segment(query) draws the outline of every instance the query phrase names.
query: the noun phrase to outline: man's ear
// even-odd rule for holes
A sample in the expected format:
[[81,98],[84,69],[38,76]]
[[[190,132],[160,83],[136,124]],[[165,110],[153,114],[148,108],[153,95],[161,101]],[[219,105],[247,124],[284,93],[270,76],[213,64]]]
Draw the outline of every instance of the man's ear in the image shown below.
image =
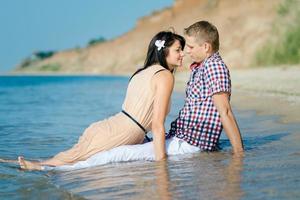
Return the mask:
[[210,43],[205,42],[204,44],[204,48],[206,53],[210,53],[212,51],[212,47]]

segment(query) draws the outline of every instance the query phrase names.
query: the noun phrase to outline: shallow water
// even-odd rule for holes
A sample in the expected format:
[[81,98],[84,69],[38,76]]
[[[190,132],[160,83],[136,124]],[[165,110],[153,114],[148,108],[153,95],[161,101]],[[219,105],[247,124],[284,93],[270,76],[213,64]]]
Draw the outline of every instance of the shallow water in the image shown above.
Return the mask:
[[[242,132],[246,149],[244,158],[235,157],[231,155],[229,142],[223,133],[221,140],[222,151],[211,153],[201,153],[170,157],[167,162],[158,162],[140,161],[125,163],[115,163],[88,169],[65,172],[30,172],[19,170],[15,164],[0,164],[0,199],[146,199],[298,199],[300,195],[300,144],[300,126],[296,124],[281,124],[277,122],[278,116],[259,116],[253,111],[234,110]],[[34,159],[43,159],[72,146],[87,126],[91,123],[109,116],[120,111],[127,84],[129,78],[104,76],[100,77],[67,76],[33,77],[0,77],[0,158],[14,159],[19,155]],[[166,123],[167,127],[171,120],[175,118],[183,102],[183,94],[175,93],[173,97],[172,110]]]

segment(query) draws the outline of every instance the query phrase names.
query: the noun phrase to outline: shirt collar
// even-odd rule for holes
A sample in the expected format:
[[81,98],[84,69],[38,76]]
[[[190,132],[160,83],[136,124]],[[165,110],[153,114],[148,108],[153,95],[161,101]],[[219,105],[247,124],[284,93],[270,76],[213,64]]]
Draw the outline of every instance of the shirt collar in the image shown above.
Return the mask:
[[209,60],[214,59],[218,57],[219,57],[219,52],[216,52],[212,54],[212,55],[205,59],[201,62],[194,62],[190,65],[190,69],[193,70],[198,68],[204,65],[204,63],[208,62]]
[[193,62],[190,66],[190,70],[193,70],[201,66],[202,62],[198,63],[199,62]]

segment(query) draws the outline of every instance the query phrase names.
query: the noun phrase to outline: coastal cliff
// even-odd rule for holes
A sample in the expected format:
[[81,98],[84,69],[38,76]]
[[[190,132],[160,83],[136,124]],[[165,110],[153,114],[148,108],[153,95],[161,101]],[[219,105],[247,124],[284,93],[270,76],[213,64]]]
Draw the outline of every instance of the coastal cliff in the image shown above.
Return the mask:
[[[126,74],[131,73],[143,64],[145,58],[147,46],[150,40],[156,32],[174,27],[177,33],[182,34],[184,29],[193,23],[200,20],[207,20],[216,25],[220,33],[220,51],[229,68],[243,68],[251,66],[257,51],[269,37],[272,31],[272,26],[275,19],[278,5],[282,1],[263,1],[259,0],[245,1],[228,0],[224,1],[220,0],[175,0],[173,6],[153,13],[138,20],[135,27],[130,31],[119,37],[111,40],[93,44],[85,48],[79,48],[56,52],[42,59],[29,59],[25,60],[17,66],[14,72],[19,73],[36,73],[91,74]],[[185,62],[185,67],[191,61],[186,57]]]

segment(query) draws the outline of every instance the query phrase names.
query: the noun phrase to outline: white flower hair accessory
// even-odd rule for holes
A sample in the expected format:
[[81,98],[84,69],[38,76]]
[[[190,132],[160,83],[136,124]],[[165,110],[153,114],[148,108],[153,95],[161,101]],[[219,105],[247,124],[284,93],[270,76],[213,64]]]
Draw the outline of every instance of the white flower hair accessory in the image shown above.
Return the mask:
[[165,47],[164,44],[165,44],[165,40],[156,40],[155,43],[156,48],[157,46],[158,52],[161,48]]

